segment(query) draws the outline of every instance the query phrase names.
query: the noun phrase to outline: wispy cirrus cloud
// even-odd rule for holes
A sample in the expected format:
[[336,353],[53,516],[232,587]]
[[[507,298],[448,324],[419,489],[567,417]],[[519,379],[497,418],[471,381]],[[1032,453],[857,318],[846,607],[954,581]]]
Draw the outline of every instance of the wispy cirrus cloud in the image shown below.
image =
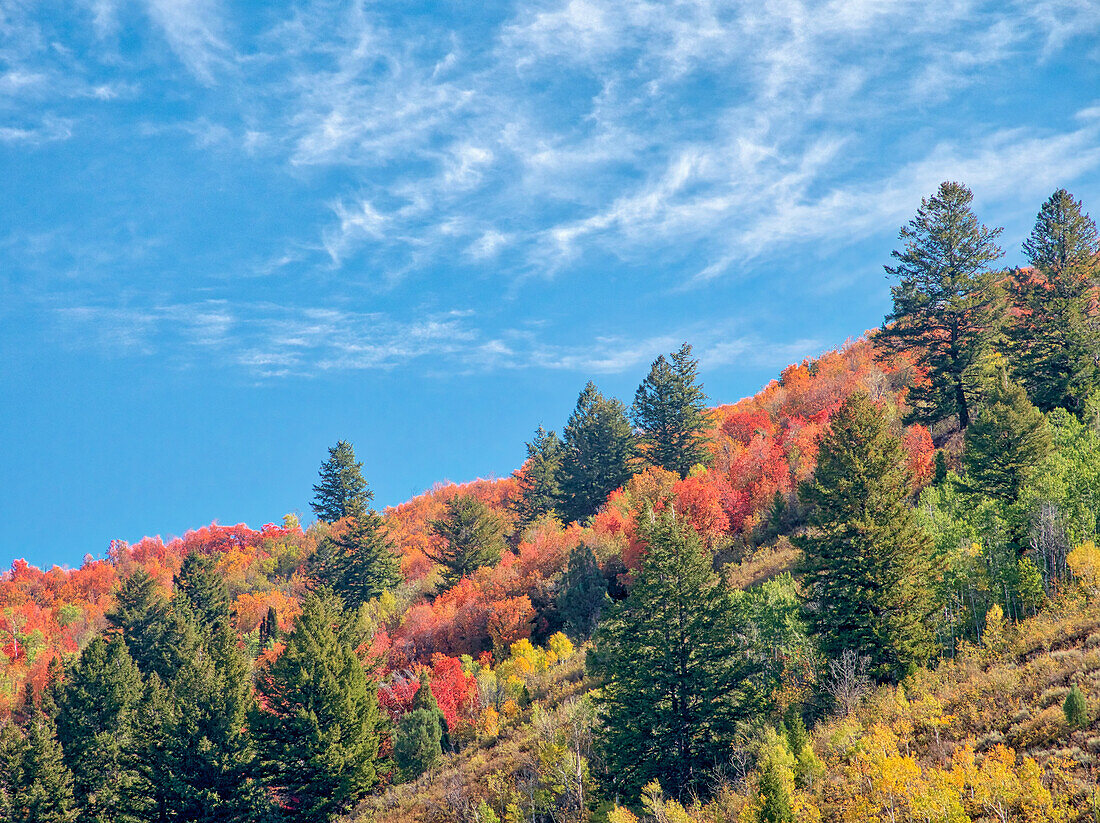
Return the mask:
[[[90,249],[140,235],[187,247],[133,259],[117,274],[119,255],[33,254],[17,264],[30,270],[47,258],[66,269],[39,287],[68,291],[62,305],[90,305],[85,283],[110,283],[120,317],[145,305],[119,339],[156,340],[168,320],[180,323],[179,346],[197,352],[195,323],[167,306],[193,306],[192,287],[212,299],[235,300],[234,285],[252,282],[246,303],[299,305],[322,284],[348,312],[349,337],[370,341],[369,332],[431,341],[432,330],[365,311],[367,297],[403,295],[444,318],[447,308],[542,296],[552,282],[565,304],[608,298],[608,290],[585,288],[646,270],[645,300],[723,288],[745,273],[774,272],[791,256],[839,253],[867,236],[890,236],[942,178],[960,178],[974,187],[980,207],[995,216],[1058,185],[1090,184],[1100,166],[1098,102],[1084,87],[1042,117],[1006,107],[1012,84],[1048,70],[1093,75],[1100,19],[1091,0],[802,0],[733,4],[711,0],[545,0],[477,8],[315,0],[253,10],[214,0],[86,0],[69,16],[39,13],[34,4],[6,3],[0,16],[0,146],[30,153],[73,144],[86,149],[103,173],[81,187],[106,194],[70,231],[37,233]],[[584,345],[608,348],[599,356],[524,338],[522,327],[451,319],[440,328],[460,342],[440,355],[456,364],[476,351],[495,367],[614,369],[648,345],[644,336],[617,337],[593,319]],[[322,354],[323,344],[279,347],[231,308],[229,320],[209,319],[204,345],[225,345],[249,361],[347,368],[387,361],[387,343]],[[115,204],[114,196],[131,182],[108,171],[130,155],[147,158],[146,177]],[[264,313],[273,327],[306,321],[289,311]],[[669,316],[654,335],[684,324]],[[138,223],[129,235],[105,227]],[[304,331],[285,340],[317,340]],[[622,315],[612,330],[630,328]]]
[[71,345],[85,345],[89,339],[112,356],[162,357],[183,366],[206,359],[228,362],[254,378],[313,377],[359,371],[419,367],[427,377],[504,370],[544,369],[589,374],[614,374],[642,370],[659,354],[677,349],[684,340],[692,341],[704,367],[717,368],[734,363],[755,367],[776,368],[822,351],[823,342],[810,338],[771,342],[731,325],[690,324],[667,333],[647,336],[601,335],[581,343],[552,342],[528,326],[485,331],[473,310],[452,310],[399,318],[383,312],[367,312],[321,307],[291,307],[272,304],[207,300],[198,302],[124,307],[91,304],[58,308],[59,332]]

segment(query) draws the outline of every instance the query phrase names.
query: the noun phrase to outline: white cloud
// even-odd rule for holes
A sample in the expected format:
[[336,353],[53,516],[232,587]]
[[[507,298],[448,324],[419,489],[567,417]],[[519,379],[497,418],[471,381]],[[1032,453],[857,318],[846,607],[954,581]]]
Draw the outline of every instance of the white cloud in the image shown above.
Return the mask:
[[168,43],[175,54],[200,82],[210,86],[215,82],[217,73],[228,65],[229,48],[221,34],[221,13],[216,0],[146,0],[149,16],[160,26]]

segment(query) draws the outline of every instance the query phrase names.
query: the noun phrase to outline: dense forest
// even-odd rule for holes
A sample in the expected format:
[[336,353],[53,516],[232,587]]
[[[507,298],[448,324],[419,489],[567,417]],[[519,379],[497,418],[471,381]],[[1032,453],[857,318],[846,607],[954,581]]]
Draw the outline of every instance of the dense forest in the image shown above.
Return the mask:
[[779,823],[786,821],[1100,821],[1100,548],[1100,239],[1081,203],[1061,189],[1044,202],[1023,247],[1029,266],[1004,269],[1001,230],[981,223],[965,185],[945,181],[903,229],[890,266],[893,308],[880,327],[834,351],[787,368],[755,397],[710,407],[690,344],[655,360],[628,407],[588,382],[560,431],[535,430],[524,463],[511,477],[446,485],[379,513],[352,444],[337,442],[320,465],[308,529],[292,515],[261,528],[210,525],[169,541],[114,542],[104,558],[45,572],[19,559],[0,581],[0,819],[14,821],[369,821]]

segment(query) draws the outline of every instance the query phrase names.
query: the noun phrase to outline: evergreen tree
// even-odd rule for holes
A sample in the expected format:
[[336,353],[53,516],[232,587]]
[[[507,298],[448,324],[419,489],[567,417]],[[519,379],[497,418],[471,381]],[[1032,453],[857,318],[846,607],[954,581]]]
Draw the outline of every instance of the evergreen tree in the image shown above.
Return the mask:
[[562,501],[559,510],[566,521],[581,521],[591,516],[603,505],[610,493],[626,483],[632,475],[631,464],[634,452],[634,435],[623,404],[617,400],[604,398],[593,383],[589,382],[581,393],[564,430],[564,455],[562,465]]
[[442,750],[447,751],[451,748],[448,723],[431,688],[430,675],[427,669],[421,669],[419,676],[419,686],[411,703],[411,710],[424,709],[436,715],[441,729],[441,742]]
[[557,506],[561,497],[561,471],[565,448],[556,433],[539,426],[533,441],[526,444],[527,458],[521,470],[516,473],[519,489],[519,495],[513,506],[520,527],[525,527],[545,516],[557,516]]
[[929,588],[932,568],[930,539],[921,529],[909,504],[910,480],[901,443],[891,432],[884,411],[862,392],[849,397],[833,417],[829,432],[822,438],[815,477],[799,490],[805,502],[811,506],[809,533],[794,539],[804,554],[801,564],[807,619],[819,635],[822,651],[830,658],[838,658],[846,649],[869,658],[875,674],[881,678],[897,677],[929,659],[934,645],[927,621],[934,608]]
[[356,461],[354,450],[350,443],[342,440],[329,449],[329,457],[322,464],[319,471],[320,482],[313,486],[314,496],[311,506],[318,519],[327,522],[334,522],[345,517],[360,517],[365,514],[373,495],[362,475],[362,463]]
[[687,477],[692,467],[706,460],[706,398],[698,378],[698,361],[691,357],[692,347],[685,342],[667,361],[662,354],[653,362],[650,372],[637,390],[631,412],[634,425],[640,433],[642,455],[648,463]]
[[1067,723],[1074,729],[1084,728],[1088,726],[1089,721],[1087,700],[1077,684],[1074,683],[1063,704],[1063,712]]
[[157,792],[158,806],[166,811],[165,818],[180,821],[239,821],[245,823],[260,818],[266,801],[252,776],[255,752],[247,725],[252,702],[251,665],[238,644],[235,632],[224,622],[208,636],[201,650],[187,661],[171,684],[155,696],[147,697],[146,728],[149,733],[143,758]]
[[738,686],[743,674],[735,643],[733,608],[728,591],[718,578],[693,529],[677,520],[671,508],[651,519],[645,530],[647,553],[628,597],[611,609],[608,618],[600,624],[589,660],[590,670],[603,686],[596,694],[601,720],[601,752],[616,790],[633,797],[650,781],[658,778],[678,793],[704,790],[706,772],[724,758],[734,734],[734,724],[744,712],[739,705]]
[[142,823],[152,808],[152,789],[139,768],[139,733],[138,708],[143,699],[142,677],[121,637],[109,639],[96,638],[87,646],[70,673],[62,690],[57,725],[65,763],[72,772],[75,799],[81,811],[81,820],[96,823]]
[[780,773],[780,767],[770,758],[764,763],[757,788],[761,804],[758,819],[761,823],[796,823],[791,804],[789,793]]
[[72,774],[63,762],[63,755],[53,719],[42,711],[35,711],[26,723],[22,762],[11,817],[4,817],[12,823],[69,823],[78,819],[74,798]]
[[308,596],[302,604],[302,611],[281,655],[256,678],[259,707],[253,711],[251,725],[258,741],[262,774],[288,812],[290,819],[307,823],[325,823],[346,811],[376,785],[380,778],[379,748],[385,724],[377,703],[376,687],[368,678],[351,642],[351,624],[356,615],[343,613],[339,598],[323,589]]
[[230,622],[230,597],[224,576],[217,568],[216,556],[193,553],[184,558],[180,571],[174,578],[175,597],[185,600],[199,627],[209,633]]
[[9,821],[15,818],[16,796],[22,783],[22,772],[25,741],[22,732],[11,718],[0,721],[0,820]]
[[138,568],[125,580],[116,594],[114,607],[105,615],[111,632],[119,634],[125,642],[129,655],[143,675],[156,674],[162,681],[169,682],[184,663],[194,652],[197,639],[193,626],[184,614],[172,609],[153,578],[142,568]]
[[261,645],[265,647],[270,643],[278,640],[280,631],[278,623],[277,614],[274,606],[269,606],[268,610],[259,627],[259,633]]
[[342,533],[326,539],[331,544],[324,553],[324,558],[316,576],[321,583],[328,586],[342,598],[347,608],[354,610],[402,582],[400,563],[382,517],[372,510],[367,510],[364,514],[350,519]]
[[457,495],[447,502],[443,517],[431,520],[429,524],[431,531],[438,539],[435,548],[424,552],[429,558],[442,566],[442,576],[444,587],[450,587],[482,566],[495,565],[500,559],[504,546],[502,521],[483,502],[469,495]]
[[1045,417],[1029,400],[1023,388],[1009,381],[1004,370],[966,433],[963,463],[966,470],[965,484],[970,491],[1010,503],[1015,501],[1025,480],[1032,470],[1050,452],[1051,436]]
[[995,240],[1002,229],[990,229],[981,224],[971,209],[972,191],[958,182],[943,182],[934,196],[923,200],[916,216],[899,234],[906,248],[892,252],[899,265],[885,267],[888,274],[900,280],[892,289],[893,309],[876,340],[885,352],[911,352],[925,373],[925,381],[911,388],[908,398],[913,407],[913,420],[932,423],[956,416],[962,429],[970,424],[971,403],[967,382],[970,370],[978,364],[999,331],[1000,299],[995,275],[988,266],[1003,255]]
[[423,708],[414,708],[402,716],[398,722],[394,743],[394,757],[399,779],[403,781],[412,781],[431,769],[438,768],[442,763],[442,733],[439,714]]
[[1092,304],[1100,272],[1100,242],[1095,224],[1068,191],[1060,188],[1043,204],[1030,237],[1022,245],[1033,270],[1016,270],[1007,282],[1016,317],[1009,333],[1012,344],[1014,372],[1038,407],[1044,412],[1060,406],[1081,416],[1088,397],[1100,387],[1100,328]]
[[568,634],[579,643],[587,640],[595,630],[602,612],[610,603],[606,581],[600,569],[592,548],[582,543],[571,552],[566,570],[563,576],[558,601],[558,607]]

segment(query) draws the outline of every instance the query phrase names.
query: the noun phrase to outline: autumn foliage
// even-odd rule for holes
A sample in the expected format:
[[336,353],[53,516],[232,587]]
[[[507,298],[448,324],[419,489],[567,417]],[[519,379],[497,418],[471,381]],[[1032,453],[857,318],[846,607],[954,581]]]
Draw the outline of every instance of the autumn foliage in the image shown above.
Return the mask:
[[[816,359],[790,366],[756,396],[710,410],[709,461],[684,477],[656,467],[644,469],[614,493],[586,525],[565,525],[547,518],[518,533],[512,508],[519,489],[516,477],[443,484],[383,513],[407,581],[379,623],[379,643],[394,707],[402,704],[399,673],[464,655],[505,657],[514,642],[546,637],[557,628],[553,611],[554,582],[565,568],[571,548],[584,543],[627,585],[646,548],[638,536],[638,519],[672,506],[713,550],[752,546],[759,540],[778,499],[793,501],[796,484],[813,474],[818,440],[841,401],[854,390],[864,389],[898,407],[905,401],[890,370],[875,361],[872,342],[863,338]],[[117,582],[141,566],[168,592],[184,558],[192,553],[213,554],[230,590],[235,627],[243,637],[253,636],[272,607],[282,631],[289,630],[298,612],[298,601],[309,585],[308,562],[322,538],[342,525],[317,524],[304,532],[290,516],[283,526],[209,525],[169,540],[149,536],[133,544],[115,540],[102,560],[88,557],[80,568],[40,570],[19,559],[0,579],[0,709],[11,706],[23,681],[40,688],[51,658],[73,655],[102,628]],[[497,566],[482,568],[448,590],[438,591],[435,567],[429,557],[436,539],[429,524],[443,514],[447,502],[460,494],[478,498],[503,520],[510,545]],[[902,436],[917,485],[931,476],[934,450],[928,430],[915,425]]]

